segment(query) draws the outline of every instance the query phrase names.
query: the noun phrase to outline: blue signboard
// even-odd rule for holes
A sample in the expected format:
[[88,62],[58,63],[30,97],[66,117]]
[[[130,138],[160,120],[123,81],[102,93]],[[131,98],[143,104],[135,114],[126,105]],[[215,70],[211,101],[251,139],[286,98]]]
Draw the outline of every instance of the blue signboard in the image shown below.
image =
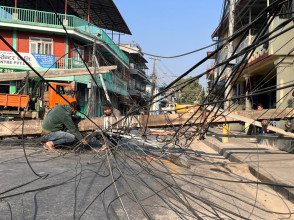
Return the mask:
[[55,65],[53,65],[55,62],[55,55],[50,55],[38,54],[34,53],[32,54],[38,63],[40,67],[45,68],[55,68]]

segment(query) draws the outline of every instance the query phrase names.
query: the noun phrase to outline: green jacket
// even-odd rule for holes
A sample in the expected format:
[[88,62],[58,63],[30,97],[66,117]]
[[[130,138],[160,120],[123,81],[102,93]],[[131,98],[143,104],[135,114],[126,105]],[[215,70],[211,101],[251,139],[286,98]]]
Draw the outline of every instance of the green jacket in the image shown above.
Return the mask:
[[42,127],[43,131],[47,133],[58,131],[62,130],[64,126],[75,136],[77,140],[82,140],[83,138],[77,127],[74,123],[72,119],[72,111],[70,106],[68,105],[58,105],[52,109],[48,114],[43,122]]

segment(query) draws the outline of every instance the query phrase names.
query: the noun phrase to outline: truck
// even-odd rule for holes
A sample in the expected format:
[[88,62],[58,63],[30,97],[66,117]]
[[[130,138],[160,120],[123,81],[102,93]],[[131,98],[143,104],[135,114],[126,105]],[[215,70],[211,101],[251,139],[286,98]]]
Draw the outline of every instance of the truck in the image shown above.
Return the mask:
[[168,103],[166,107],[162,108],[162,111],[165,113],[174,114],[179,113],[194,112],[198,110],[199,108],[199,106],[191,105],[181,105],[177,103],[173,102],[169,102],[171,103]]
[[34,93],[30,95],[18,94],[10,94],[0,93],[0,117],[5,118],[3,117],[23,118],[23,117],[35,119],[40,118],[44,118],[50,109],[54,108],[56,105],[61,104],[61,105],[68,104],[70,102],[76,101],[76,97],[74,93],[74,90],[71,84],[54,82],[50,82],[50,85],[60,94],[65,98],[68,102],[67,102],[50,87],[44,83],[40,83]]

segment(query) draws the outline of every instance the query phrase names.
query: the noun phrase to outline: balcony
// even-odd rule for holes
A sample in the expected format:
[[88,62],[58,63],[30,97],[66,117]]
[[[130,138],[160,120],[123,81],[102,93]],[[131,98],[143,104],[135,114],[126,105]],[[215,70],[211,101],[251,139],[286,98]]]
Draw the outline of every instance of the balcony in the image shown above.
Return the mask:
[[54,67],[57,69],[69,69],[80,68],[84,68],[85,66],[83,61],[79,61],[72,58],[63,58],[55,57],[55,63]]
[[264,54],[268,53],[269,49],[268,51],[268,44],[264,44],[259,46],[255,49],[255,50],[250,59],[248,63],[250,63],[255,60],[257,60],[257,59],[262,57],[263,55],[267,56]]
[[[242,41],[237,49],[235,54],[237,54],[241,52],[242,50],[248,46],[249,46],[249,37],[248,35],[245,39],[245,40]],[[237,63],[241,62],[245,55],[246,54],[239,56],[236,58],[236,63]]]
[[26,9],[2,6],[0,6],[0,22],[6,22],[19,24],[32,25],[46,27],[58,28],[62,29],[63,28],[59,21],[66,23],[66,28],[74,30],[90,36],[95,38],[98,34],[98,40],[100,40],[107,44],[125,63],[129,65],[129,60],[128,58],[113,41],[102,29],[80,18],[73,15],[57,14],[58,16],[54,13],[49,12]]
[[130,89],[129,92],[130,96],[142,97],[140,96],[142,96],[140,92],[138,90],[134,89]]
[[[248,59],[250,56],[250,60],[247,62],[250,63],[256,60],[267,53],[268,51],[268,44],[264,44],[255,48],[255,49],[252,54],[250,52],[248,55]],[[245,40],[241,42],[238,48],[237,49],[235,54],[237,54],[243,50],[250,45],[249,36],[247,36]],[[245,54],[242,55],[237,57],[236,60],[236,64],[237,64],[242,61],[243,57],[244,59]],[[256,38],[254,37],[256,36],[252,36],[252,39]]]
[[128,96],[127,87],[127,82],[119,77],[115,74],[112,74],[112,91],[116,93],[120,94],[124,96]]
[[136,75],[144,79],[148,79],[147,78],[145,74],[145,72],[141,71],[143,70],[135,69],[131,68],[130,71],[131,74]]

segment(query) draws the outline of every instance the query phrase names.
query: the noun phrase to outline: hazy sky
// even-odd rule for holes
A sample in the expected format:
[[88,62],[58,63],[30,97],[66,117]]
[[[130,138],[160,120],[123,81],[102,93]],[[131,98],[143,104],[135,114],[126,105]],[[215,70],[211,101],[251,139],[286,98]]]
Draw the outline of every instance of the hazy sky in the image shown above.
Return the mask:
[[[185,53],[203,47],[212,43],[211,35],[218,25],[220,17],[223,0],[149,0],[145,1],[141,0],[114,0],[114,1],[126,22],[132,33],[131,36],[125,35],[121,37],[121,43],[129,43],[134,41],[140,45],[143,51],[148,53],[165,56],[170,56]],[[206,56],[206,52],[214,48],[211,48],[194,54],[180,58],[172,59],[161,59],[163,63],[158,63],[157,70],[160,80],[165,80],[173,74],[178,75],[182,74],[201,59]],[[207,63],[192,72],[193,76],[206,70]],[[148,73],[151,74],[153,62],[148,56],[145,56],[149,63],[149,69]],[[204,83],[206,79],[202,79],[201,82]],[[165,68],[165,64],[169,70]]]

